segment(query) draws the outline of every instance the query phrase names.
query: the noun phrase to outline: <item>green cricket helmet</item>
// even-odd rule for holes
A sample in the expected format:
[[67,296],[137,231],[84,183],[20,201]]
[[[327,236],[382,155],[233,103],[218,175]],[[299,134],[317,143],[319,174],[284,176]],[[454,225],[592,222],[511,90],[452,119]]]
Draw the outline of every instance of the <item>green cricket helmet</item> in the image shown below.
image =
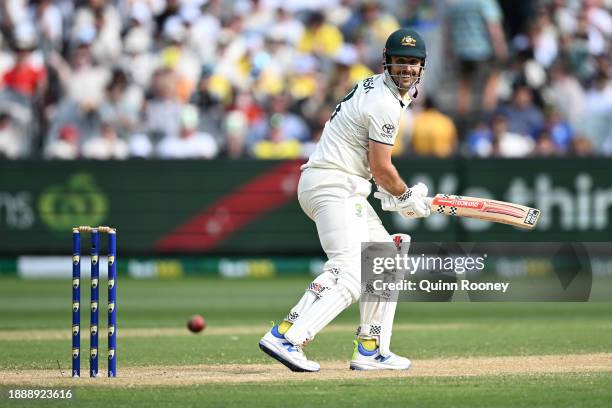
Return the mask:
[[[409,88],[414,88],[421,80],[425,70],[425,64],[427,55],[425,42],[421,36],[416,30],[408,28],[400,28],[391,34],[386,41],[383,53],[383,67],[390,76],[391,56],[413,57],[421,59],[421,70],[415,81]],[[398,82],[397,78],[392,77],[397,86]]]

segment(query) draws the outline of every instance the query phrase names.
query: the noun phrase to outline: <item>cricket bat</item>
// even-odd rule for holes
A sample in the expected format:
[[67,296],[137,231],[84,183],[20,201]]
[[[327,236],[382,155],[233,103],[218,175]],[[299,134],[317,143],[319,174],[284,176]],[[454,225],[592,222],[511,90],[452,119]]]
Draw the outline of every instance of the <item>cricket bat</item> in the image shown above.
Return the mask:
[[431,207],[432,213],[436,213],[451,216],[465,217],[478,219],[515,226],[526,229],[532,229],[536,226],[540,214],[540,210],[517,204],[489,199],[442,194],[438,194],[432,198],[428,198],[431,202]]

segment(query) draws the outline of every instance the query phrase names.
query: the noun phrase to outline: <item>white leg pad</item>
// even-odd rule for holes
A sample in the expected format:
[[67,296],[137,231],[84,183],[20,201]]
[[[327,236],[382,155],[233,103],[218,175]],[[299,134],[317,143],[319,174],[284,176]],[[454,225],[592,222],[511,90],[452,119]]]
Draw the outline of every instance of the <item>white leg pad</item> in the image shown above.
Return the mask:
[[340,268],[326,266],[325,271],[316,278],[310,283],[301,299],[298,302],[290,311],[284,320],[291,323],[296,322],[299,317],[307,312],[312,305],[328,293],[336,285]]
[[[357,331],[357,337],[377,339],[381,355],[388,355],[390,352],[390,344],[392,333],[393,322],[397,304],[398,291],[386,293],[386,295],[365,292],[361,299],[360,306],[361,323]],[[392,237],[397,246],[400,255],[407,254],[410,246],[411,238],[408,234],[394,234]],[[399,282],[403,277],[403,273],[395,272],[386,277],[384,281],[392,281]]]
[[356,280],[351,274],[341,274],[336,285],[326,293],[324,297],[313,303],[306,313],[299,318],[285,334],[285,338],[295,345],[304,346],[315,337],[317,333],[333,320],[339,314],[359,298],[360,292],[360,282]]

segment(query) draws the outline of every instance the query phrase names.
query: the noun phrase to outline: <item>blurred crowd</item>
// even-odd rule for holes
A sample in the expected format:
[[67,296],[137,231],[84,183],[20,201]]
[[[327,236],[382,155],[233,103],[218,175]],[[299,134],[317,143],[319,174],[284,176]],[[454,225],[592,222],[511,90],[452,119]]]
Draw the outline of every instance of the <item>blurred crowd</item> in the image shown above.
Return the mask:
[[428,45],[426,74],[413,107],[404,114],[394,153],[399,156],[456,157],[612,156],[612,16],[612,0],[403,0],[234,0],[4,0],[0,2],[0,158],[92,159],[252,157],[262,159],[306,158],[312,151],[335,105],[357,81],[381,71],[382,50],[387,36],[402,25],[420,30]]

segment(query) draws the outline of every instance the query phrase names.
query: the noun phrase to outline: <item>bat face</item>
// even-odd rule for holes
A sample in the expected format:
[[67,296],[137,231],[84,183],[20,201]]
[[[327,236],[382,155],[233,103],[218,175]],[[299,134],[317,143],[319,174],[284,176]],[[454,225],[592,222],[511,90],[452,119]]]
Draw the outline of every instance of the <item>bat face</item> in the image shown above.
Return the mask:
[[456,216],[480,219],[493,222],[506,224],[527,229],[533,229],[537,223],[540,214],[540,210],[517,204],[489,199],[452,195],[438,194],[432,200],[432,212],[452,216]]

